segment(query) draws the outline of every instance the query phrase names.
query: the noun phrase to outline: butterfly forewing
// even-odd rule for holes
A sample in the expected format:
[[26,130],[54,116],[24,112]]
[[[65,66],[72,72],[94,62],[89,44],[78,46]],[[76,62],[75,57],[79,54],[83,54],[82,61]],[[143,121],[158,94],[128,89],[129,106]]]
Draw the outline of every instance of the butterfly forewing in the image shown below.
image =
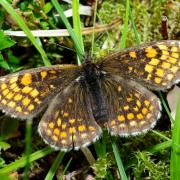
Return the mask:
[[22,71],[17,73],[4,76],[0,78],[0,109],[7,113],[22,119],[32,118],[38,114],[41,110],[47,106],[49,100],[59,91],[70,82],[76,78],[76,74],[75,72],[79,67],[75,66],[66,65],[62,66],[55,65],[57,66],[46,67],[27,70]]
[[67,151],[73,148],[77,150],[81,147],[86,146],[94,141],[100,137],[101,133],[101,129],[96,122],[93,115],[89,97],[85,87],[80,87],[78,83],[75,82],[54,98],[50,104],[46,112],[42,118],[39,125],[39,131],[44,141],[56,149],[59,149]]
[[143,85],[156,90],[163,90],[168,88],[180,80],[180,41],[171,40],[165,41],[155,42],[137,47],[133,48],[126,49],[121,52],[115,53],[104,58],[99,62],[103,67],[105,71],[113,73],[122,77],[133,79]]
[[[122,78],[118,76],[113,76],[108,80],[108,79],[104,82],[106,87],[112,94],[108,96],[114,98],[114,103],[109,99],[107,104],[109,111],[110,109],[109,115],[109,119],[107,123],[107,127],[109,131],[112,135],[118,135],[122,136],[135,135],[145,132],[149,129],[155,126],[156,122],[160,117],[160,113],[161,107],[160,102],[156,95],[151,92],[139,84],[131,80]],[[111,90],[113,86],[113,91]]]

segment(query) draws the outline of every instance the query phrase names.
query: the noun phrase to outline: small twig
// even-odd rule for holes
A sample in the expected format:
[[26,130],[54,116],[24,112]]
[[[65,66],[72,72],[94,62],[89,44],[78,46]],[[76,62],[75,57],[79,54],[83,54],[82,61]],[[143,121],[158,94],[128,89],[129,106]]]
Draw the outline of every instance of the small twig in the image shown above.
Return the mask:
[[[32,30],[31,33],[32,33],[34,37],[56,37],[69,36],[69,34],[67,30],[65,29],[59,29],[55,30]],[[94,30],[94,33],[105,31],[113,28],[120,24],[120,20],[118,19],[119,20],[115,20],[111,23],[104,25],[99,25],[94,28],[94,27],[83,28],[82,30],[82,34],[84,35],[93,33]],[[5,34],[9,36],[26,37],[25,33],[22,31],[15,31],[8,30],[4,31]]]

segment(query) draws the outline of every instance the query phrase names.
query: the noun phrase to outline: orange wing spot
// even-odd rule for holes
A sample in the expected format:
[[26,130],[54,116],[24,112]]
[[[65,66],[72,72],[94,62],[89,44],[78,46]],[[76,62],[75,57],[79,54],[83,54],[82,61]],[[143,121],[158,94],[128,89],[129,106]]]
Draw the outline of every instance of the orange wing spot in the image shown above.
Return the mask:
[[172,57],[169,57],[169,61],[170,63],[175,64],[177,61],[177,59]]
[[87,128],[91,131],[95,131],[95,127],[94,126],[90,126]]
[[55,141],[59,140],[58,139],[58,137],[54,135],[53,134],[52,139]]
[[1,93],[5,96],[10,92],[8,91],[10,90],[6,89]]
[[145,49],[146,55],[148,58],[152,58],[156,56],[157,55],[157,51],[153,48],[151,47],[149,47]]
[[137,126],[137,122],[135,121],[131,121],[130,124],[130,126],[135,127],[133,126]]
[[166,59],[170,56],[164,55],[163,55],[159,58],[162,60],[168,60]]
[[75,119],[70,119],[69,122],[70,124],[74,124],[75,123]]
[[78,126],[78,130],[81,132],[85,131],[86,129],[87,128],[83,125],[79,125],[81,126]]
[[148,74],[147,79],[146,77],[147,80],[151,80],[152,76],[151,74]]
[[4,105],[8,104],[7,103],[7,102],[4,98],[1,103]]
[[128,99],[127,97],[127,102],[129,102],[133,100],[130,96]]
[[21,89],[20,88],[16,86],[13,90],[15,92],[19,92]]
[[149,106],[151,107],[148,109],[152,110],[156,107],[152,106]]
[[147,64],[145,67],[145,71],[151,73],[154,69],[155,68],[151,65]]
[[23,93],[27,94],[33,89],[31,87],[27,86],[25,86],[22,90]]
[[10,84],[11,84],[17,81],[18,80],[18,76],[14,76],[9,80]]
[[24,75],[21,79],[21,84],[25,86],[30,85],[32,82],[32,75],[28,73],[24,74]]
[[179,54],[174,52],[170,55],[173,57],[177,59],[179,58]]
[[37,98],[35,98],[34,102],[38,103],[36,104],[41,104],[41,101]]
[[16,108],[16,112],[17,111],[21,113],[22,112],[22,108],[19,106],[17,106]]
[[58,127],[60,127],[62,122],[63,121],[59,118],[58,117],[57,123]]
[[62,145],[63,144],[67,144],[67,142],[64,138],[63,140],[61,140]]
[[143,119],[143,116],[140,112],[138,115],[137,113],[137,117],[139,120]]
[[153,116],[152,115],[151,113],[148,113],[146,117],[149,119]]
[[111,122],[111,126],[114,126],[116,124],[115,120],[112,120]]
[[144,108],[143,107],[142,112],[145,116],[148,112],[148,109],[147,108]]
[[121,121],[125,121],[125,117],[122,115],[118,115],[117,119],[118,117],[118,121],[123,122]]
[[65,122],[63,125],[62,123],[62,129],[66,129],[67,125]]
[[166,69],[170,68],[171,64],[167,62],[163,62],[161,66],[162,66],[162,68]]
[[67,133],[63,131],[63,132],[60,133],[61,138],[66,138],[67,137]]
[[130,66],[128,66],[128,70],[131,71],[134,69]]
[[10,89],[14,89],[17,85],[18,84],[14,83],[10,85]]
[[166,45],[158,45],[158,47],[162,50],[167,50],[168,49]]
[[127,115],[127,119],[130,120],[132,120],[134,118],[134,114],[132,113],[128,113]]
[[150,104],[151,103],[147,100],[144,101],[144,102],[146,106],[149,106]]
[[57,128],[55,128],[53,132],[54,132],[55,135],[59,135],[60,133],[59,129]]
[[170,82],[173,78],[175,76],[172,74],[169,74],[168,73],[167,78]]
[[162,69],[157,69],[156,71],[156,75],[160,76],[158,77],[163,77],[164,75],[164,70]]
[[139,110],[139,108],[137,106],[132,109],[136,112],[140,111]]
[[139,108],[141,106],[141,102],[138,100],[137,99],[136,103]]
[[52,74],[56,74],[56,71],[54,70],[48,71]]
[[141,121],[140,124],[141,126],[145,124],[145,121]]
[[179,68],[175,66],[173,66],[170,70],[174,73],[176,73],[177,72]]
[[120,86],[118,86],[118,92],[122,91],[122,87]]
[[68,98],[68,103],[72,103],[74,101],[70,98]]
[[174,46],[171,48],[172,53],[173,52],[178,52],[178,48]]
[[156,82],[154,83],[160,84],[162,80],[161,78],[155,77],[154,81]]
[[12,98],[14,95],[15,94],[11,92],[7,94],[9,95],[6,96],[7,99],[12,99]]
[[160,61],[159,59],[152,58],[150,62],[149,63],[149,64],[154,65],[158,65]]
[[52,122],[49,123],[49,128],[53,129],[54,127],[54,123]]
[[8,104],[8,106],[12,108],[15,107],[16,103],[12,101],[11,100]]
[[165,50],[162,50],[162,54],[168,56],[169,56],[169,52]]
[[47,75],[47,71],[43,71],[41,72],[40,73],[40,74],[43,80]]
[[23,96],[20,94],[18,94],[14,96],[14,100],[17,101],[21,100]]
[[30,92],[30,95],[35,98],[35,97],[39,95],[39,93],[35,88],[34,90]]
[[136,52],[132,51],[130,53],[129,51],[129,56],[133,58],[137,58]]
[[1,90],[3,90],[7,88],[7,86],[4,82],[1,86]]
[[22,100],[22,104],[25,106],[26,106],[30,103],[30,99],[27,97],[26,97]]
[[30,104],[27,109],[30,111],[34,110],[34,105],[32,104]]
[[129,108],[129,106],[127,104],[125,107],[124,105],[124,110],[128,110]]
[[70,115],[66,112],[64,112],[63,117],[68,117]]
[[76,133],[76,131],[75,127],[70,127],[69,130],[70,135],[71,134]]

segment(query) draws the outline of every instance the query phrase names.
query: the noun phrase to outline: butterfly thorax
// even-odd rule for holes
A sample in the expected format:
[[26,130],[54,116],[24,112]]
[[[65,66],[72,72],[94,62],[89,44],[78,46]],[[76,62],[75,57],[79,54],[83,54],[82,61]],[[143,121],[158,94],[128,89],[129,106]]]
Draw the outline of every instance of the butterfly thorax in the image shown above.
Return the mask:
[[101,84],[103,81],[105,75],[97,65],[89,61],[86,61],[83,66],[82,69],[83,70],[82,74],[81,85],[86,86],[86,87],[90,94],[91,98],[91,102],[94,118],[100,123],[107,119],[107,107],[105,102],[105,98],[103,97],[103,93],[101,88]]

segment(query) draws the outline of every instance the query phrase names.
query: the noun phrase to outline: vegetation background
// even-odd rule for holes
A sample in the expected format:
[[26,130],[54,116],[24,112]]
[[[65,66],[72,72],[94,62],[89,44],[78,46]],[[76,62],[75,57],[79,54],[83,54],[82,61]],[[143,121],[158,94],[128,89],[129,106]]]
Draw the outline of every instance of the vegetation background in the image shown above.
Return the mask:
[[[178,139],[180,131],[178,131],[178,123],[174,125],[174,121],[170,115],[165,93],[159,94],[164,106],[163,115],[154,130],[150,131],[146,134],[131,138],[121,138],[117,137],[113,138],[105,131],[101,140],[87,148],[82,149],[82,151],[71,151],[67,153],[57,152],[46,146],[37,133],[37,127],[40,117],[35,118],[32,123],[8,117],[1,113],[0,119],[0,179],[68,179],[68,178],[81,179],[155,179],[153,180],[175,179],[180,176],[178,162],[179,154],[172,155],[171,148],[175,144],[179,144]],[[78,7],[79,2],[74,0],[72,5],[70,0],[59,1],[61,7],[68,17],[68,22],[76,29],[75,32],[80,43],[82,37],[83,41],[80,50],[84,48],[87,53],[91,52],[93,46],[93,58],[98,58],[112,52],[121,50],[122,48],[134,46],[143,43],[165,39],[175,39],[180,40],[180,2],[171,0],[132,0],[106,0],[96,2],[92,0],[80,1],[81,7],[84,11],[80,13],[80,22],[78,21],[79,15],[77,12],[72,14],[67,11]],[[0,76],[25,69],[38,67],[53,64],[72,64],[81,63],[77,59],[78,49],[72,41],[73,37],[64,36],[56,37],[52,34],[48,37],[32,37],[28,30],[37,30],[66,29],[68,24],[64,25],[65,18],[59,15],[59,11],[55,5],[56,0],[31,0],[27,1],[13,0],[1,0],[0,3],[0,41]],[[94,34],[92,29],[88,30],[86,35],[77,34],[79,26],[83,28],[94,26],[95,30],[99,28],[99,32]],[[12,34],[21,29],[27,34],[27,37],[20,37]],[[180,108],[178,108],[176,120],[179,118]],[[19,15],[23,18],[19,19],[15,14]],[[85,7],[90,9],[89,14]],[[172,127],[174,128],[172,139]]]

